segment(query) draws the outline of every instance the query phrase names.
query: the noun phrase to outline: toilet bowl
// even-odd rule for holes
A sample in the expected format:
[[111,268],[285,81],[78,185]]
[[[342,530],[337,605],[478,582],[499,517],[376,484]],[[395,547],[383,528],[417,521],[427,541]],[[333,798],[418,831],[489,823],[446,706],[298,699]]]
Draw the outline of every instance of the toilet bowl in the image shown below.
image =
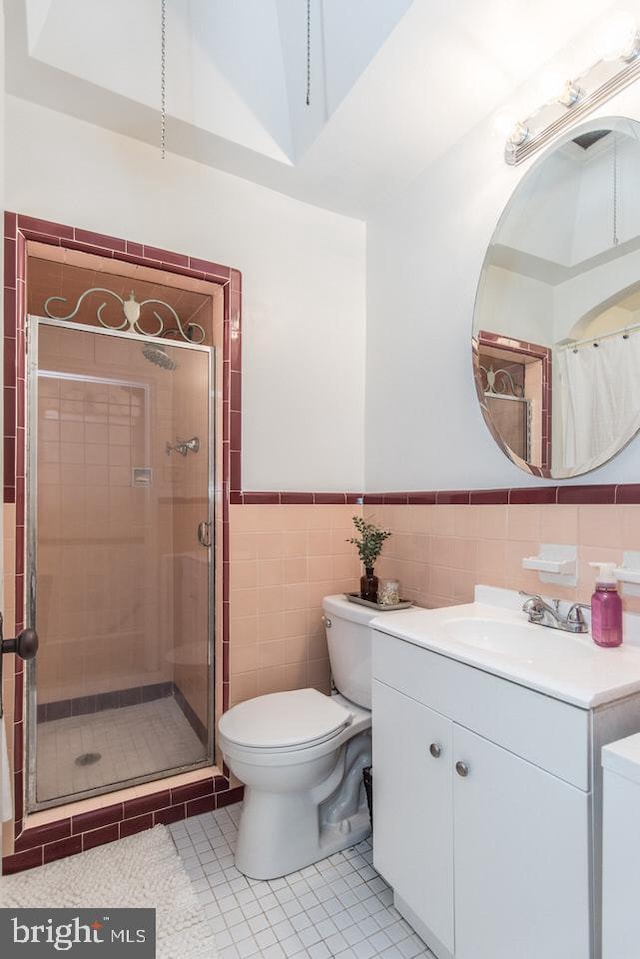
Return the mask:
[[314,689],[302,689],[259,696],[231,708],[218,722],[219,742],[225,761],[234,775],[246,785],[236,851],[236,867],[251,879],[274,879],[304,867],[364,839],[370,832],[369,813],[363,786],[362,770],[371,763],[371,633],[369,625],[377,612],[348,602],[343,596],[329,596],[322,603],[335,691],[330,697]]

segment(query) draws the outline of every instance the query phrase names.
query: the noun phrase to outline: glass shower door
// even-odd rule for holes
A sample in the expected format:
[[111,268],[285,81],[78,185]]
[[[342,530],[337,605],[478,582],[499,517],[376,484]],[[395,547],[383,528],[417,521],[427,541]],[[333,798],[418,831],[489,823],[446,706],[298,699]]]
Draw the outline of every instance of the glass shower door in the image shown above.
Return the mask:
[[208,537],[212,527],[211,349],[102,331],[68,323],[30,319],[30,564],[35,584],[33,609],[41,646],[29,677],[29,796],[31,808],[39,808],[145,781],[212,762],[212,553]]

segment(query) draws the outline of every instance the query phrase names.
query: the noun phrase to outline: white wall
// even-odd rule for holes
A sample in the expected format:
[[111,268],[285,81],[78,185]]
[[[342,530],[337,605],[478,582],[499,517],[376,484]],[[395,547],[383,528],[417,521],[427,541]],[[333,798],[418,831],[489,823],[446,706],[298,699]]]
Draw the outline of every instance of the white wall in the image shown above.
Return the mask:
[[[486,249],[504,205],[529,165],[510,168],[502,160],[503,143],[495,135],[487,118],[408,187],[379,210],[368,224],[367,345],[365,472],[367,490],[457,488],[529,485],[539,483],[512,464],[496,446],[485,427],[476,399],[471,370],[470,339],[476,287]],[[608,465],[580,479],[587,483],[636,482],[640,469],[640,439],[636,439]],[[640,90],[636,84],[614,99],[600,115],[640,118]]]
[[361,490],[363,485],[363,421],[365,309],[365,224],[307,205],[241,179],[173,155],[161,162],[158,149],[12,97],[7,98],[6,202],[9,209],[206,258],[240,269],[244,275],[243,397],[243,483],[244,489]]

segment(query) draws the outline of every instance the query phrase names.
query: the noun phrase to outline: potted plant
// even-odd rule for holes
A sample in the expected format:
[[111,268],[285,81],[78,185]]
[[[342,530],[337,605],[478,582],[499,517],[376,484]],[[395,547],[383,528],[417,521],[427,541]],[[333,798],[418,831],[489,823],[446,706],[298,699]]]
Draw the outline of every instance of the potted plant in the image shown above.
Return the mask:
[[360,598],[373,602],[377,602],[378,580],[374,573],[374,565],[381,552],[385,540],[390,537],[391,532],[380,529],[375,523],[370,523],[361,517],[353,516],[353,523],[361,538],[351,538],[346,541],[356,546],[362,563],[365,569],[365,573],[360,579]]

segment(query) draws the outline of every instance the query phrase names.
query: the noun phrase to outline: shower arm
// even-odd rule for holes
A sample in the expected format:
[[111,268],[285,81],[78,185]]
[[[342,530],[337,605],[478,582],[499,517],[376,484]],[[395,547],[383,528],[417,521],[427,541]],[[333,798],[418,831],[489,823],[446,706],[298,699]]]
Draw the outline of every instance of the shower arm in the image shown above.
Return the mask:
[[167,441],[165,449],[167,455],[169,456],[173,451],[186,458],[189,452],[195,453],[199,453],[200,444],[199,437],[195,436],[187,440],[176,440],[176,444],[174,445]]

